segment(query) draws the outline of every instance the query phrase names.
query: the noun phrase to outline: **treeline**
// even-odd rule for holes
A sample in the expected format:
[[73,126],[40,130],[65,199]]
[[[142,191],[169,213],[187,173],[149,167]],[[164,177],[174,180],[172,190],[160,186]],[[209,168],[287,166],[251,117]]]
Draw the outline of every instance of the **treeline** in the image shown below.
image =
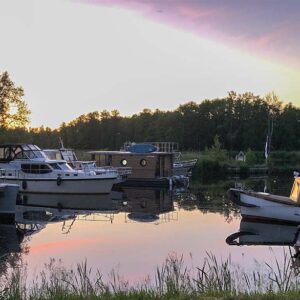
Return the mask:
[[219,136],[219,141],[224,149],[236,151],[249,149],[263,151],[265,146],[266,136],[272,134],[271,145],[271,150],[300,150],[300,109],[290,103],[285,105],[281,102],[275,94],[270,94],[265,97],[261,97],[250,93],[238,94],[231,91],[226,98],[200,101],[200,103],[191,102],[181,105],[173,111],[165,111],[144,109],[141,113],[126,117],[121,116],[117,110],[111,112],[105,111],[100,112],[96,111],[81,116],[69,123],[62,123],[58,129],[53,130],[44,127],[31,129],[2,129],[0,133],[0,142],[27,142],[34,143],[44,148],[59,147],[59,136],[63,139],[65,146],[77,149],[107,149],[116,150],[126,141],[144,142],[149,141],[171,141],[178,142],[181,150],[203,150],[210,147],[213,143],[215,136]]

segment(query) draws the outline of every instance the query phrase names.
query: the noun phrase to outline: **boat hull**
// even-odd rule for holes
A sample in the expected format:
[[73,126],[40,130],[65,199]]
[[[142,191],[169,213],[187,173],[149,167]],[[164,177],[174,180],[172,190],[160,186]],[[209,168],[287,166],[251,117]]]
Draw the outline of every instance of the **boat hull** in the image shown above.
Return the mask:
[[[300,207],[291,201],[284,203],[284,201],[273,201],[259,197],[259,195],[263,196],[263,193],[253,193],[250,195],[246,192],[233,189],[229,189],[229,199],[240,206],[241,214],[243,218],[259,220],[269,220],[275,222],[280,222],[296,224],[300,224]],[[290,198],[284,197],[288,199]],[[257,194],[257,196],[254,195]]]
[[98,178],[92,179],[90,178],[86,179],[82,178],[74,179],[63,179],[59,182],[55,179],[26,179],[10,178],[6,178],[2,181],[9,183],[18,184],[20,188],[20,192],[25,193],[36,193],[59,194],[110,194],[112,187],[116,180],[115,178]]

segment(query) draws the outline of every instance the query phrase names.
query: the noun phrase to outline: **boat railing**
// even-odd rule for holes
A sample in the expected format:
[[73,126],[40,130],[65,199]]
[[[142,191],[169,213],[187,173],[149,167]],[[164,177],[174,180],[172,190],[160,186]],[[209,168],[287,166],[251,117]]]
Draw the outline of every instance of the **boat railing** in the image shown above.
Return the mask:
[[118,171],[119,175],[123,176],[126,175],[131,175],[132,173],[132,168],[130,167],[116,167],[117,171]]
[[0,178],[9,177],[14,177],[19,178],[20,176],[20,172],[19,170],[9,169],[0,169]]
[[[59,172],[55,172],[54,174],[53,170],[46,170],[42,168],[37,168],[33,170],[31,170],[28,172],[22,170],[8,169],[0,169],[0,179],[14,178],[20,180],[26,179],[29,178],[36,178],[37,174],[40,178],[47,178],[52,177],[56,175],[56,176],[65,178],[67,175],[68,177],[71,175],[76,176],[84,174],[86,176],[94,176],[95,174],[95,169],[89,170],[79,170],[73,169],[71,174],[68,173],[63,170],[55,170]],[[116,175],[117,171],[116,169],[112,168],[110,169],[103,169],[103,174],[107,174]]]

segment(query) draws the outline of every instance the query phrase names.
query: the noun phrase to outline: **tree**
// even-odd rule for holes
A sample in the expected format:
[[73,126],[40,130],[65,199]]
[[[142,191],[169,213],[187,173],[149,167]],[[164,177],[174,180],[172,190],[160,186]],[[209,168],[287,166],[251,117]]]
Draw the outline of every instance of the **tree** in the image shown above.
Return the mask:
[[30,111],[27,107],[27,105],[22,98],[24,96],[24,92],[22,87],[16,87],[13,81],[9,77],[8,71],[0,74],[0,127],[5,128],[10,128],[23,127],[29,124],[29,119]]

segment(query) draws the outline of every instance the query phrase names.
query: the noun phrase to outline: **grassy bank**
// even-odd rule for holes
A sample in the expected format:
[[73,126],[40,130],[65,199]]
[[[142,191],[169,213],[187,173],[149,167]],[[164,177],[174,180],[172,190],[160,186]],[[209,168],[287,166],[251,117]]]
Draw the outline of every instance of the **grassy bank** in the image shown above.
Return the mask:
[[5,299],[300,299],[300,279],[293,268],[293,262],[286,253],[282,262],[275,259],[274,263],[266,263],[256,271],[247,272],[232,262],[230,257],[224,260],[218,260],[212,253],[207,253],[202,266],[195,268],[186,267],[182,258],[175,255],[169,256],[161,267],[156,268],[153,278],[148,277],[138,284],[132,285],[112,270],[109,276],[109,280],[105,281],[102,274],[98,271],[94,272],[88,266],[86,262],[79,264],[73,269],[64,268],[61,263],[52,259],[45,267],[45,270],[40,273],[36,280],[30,283],[26,282],[26,269],[20,268],[15,268],[5,276],[1,276],[0,287],[0,298]]

